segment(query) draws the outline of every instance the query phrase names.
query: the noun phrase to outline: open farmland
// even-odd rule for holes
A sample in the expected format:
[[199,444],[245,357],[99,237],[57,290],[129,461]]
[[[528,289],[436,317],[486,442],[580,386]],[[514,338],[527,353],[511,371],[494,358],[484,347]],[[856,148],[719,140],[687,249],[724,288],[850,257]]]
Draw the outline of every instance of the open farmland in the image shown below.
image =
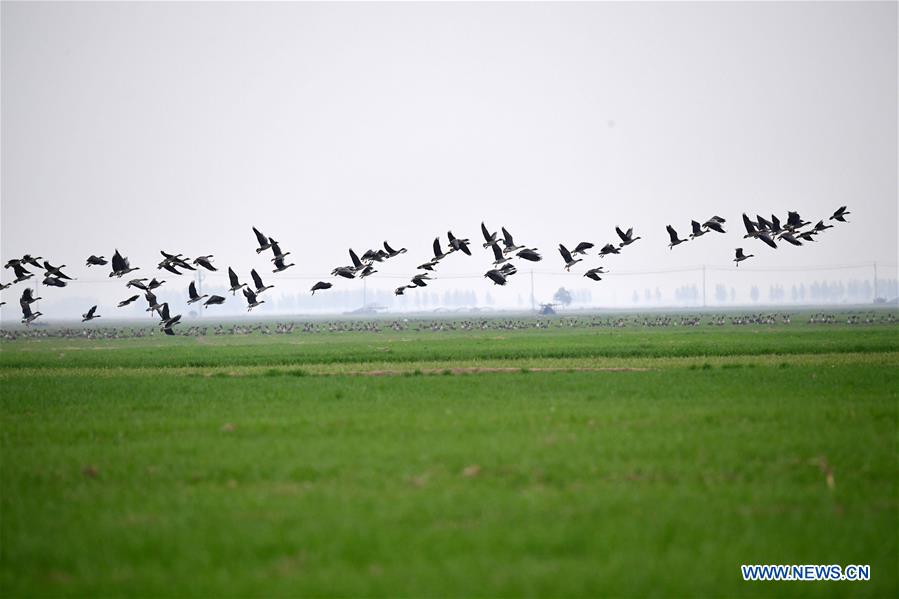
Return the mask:
[[[736,595],[895,596],[899,590],[897,424],[899,329],[896,325],[751,325],[739,327],[591,327],[555,318],[547,328],[308,333],[101,340],[54,338],[3,341],[0,355],[2,430],[0,588],[4,596],[68,595],[317,596],[555,596]],[[741,563],[871,564],[870,582],[745,583],[739,573]]]

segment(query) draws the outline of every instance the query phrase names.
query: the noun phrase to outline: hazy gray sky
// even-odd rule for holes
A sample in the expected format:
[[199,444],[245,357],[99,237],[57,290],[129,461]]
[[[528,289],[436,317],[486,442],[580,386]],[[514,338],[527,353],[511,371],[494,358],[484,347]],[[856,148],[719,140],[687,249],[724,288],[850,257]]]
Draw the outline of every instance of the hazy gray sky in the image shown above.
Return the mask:
[[[192,255],[212,253],[221,269],[264,269],[283,292],[309,288],[311,282],[270,275],[269,259],[255,254],[251,224],[280,240],[298,265],[283,275],[326,276],[334,266],[348,263],[347,248],[375,247],[386,239],[411,251],[380,269],[384,275],[405,275],[430,256],[430,242],[448,230],[477,241],[481,219],[494,229],[506,224],[519,241],[544,252],[539,270],[562,272],[557,243],[616,241],[614,225],[631,226],[644,238],[617,256],[584,262],[623,271],[663,269],[700,264],[731,266],[735,246],[753,250],[752,268],[805,267],[873,261],[897,264],[897,3],[394,3],[2,3],[2,259],[32,252],[66,265],[81,282],[42,295],[92,297],[108,302],[128,295],[102,271],[83,267],[89,253],[111,255],[117,246],[146,274],[154,273],[160,248]],[[830,231],[815,245],[772,249],[742,237],[741,212],[784,215],[791,209],[814,221],[848,203],[852,223]],[[687,235],[691,218],[703,221],[714,213],[728,219],[728,236],[711,234],[669,252],[665,224]],[[501,290],[484,279],[435,281],[434,290],[465,287],[506,299],[530,292],[523,275]],[[474,258],[454,254],[440,266],[439,275],[483,274],[492,260],[478,242]],[[586,288],[586,278],[542,277],[540,295],[563,283]],[[17,287],[3,292],[5,319],[18,316]],[[630,281],[613,277],[592,288],[628,293]],[[368,288],[392,288],[403,281],[374,275]],[[747,271],[715,274],[729,284],[753,276]],[[359,282],[330,279],[342,290],[361,286]]]

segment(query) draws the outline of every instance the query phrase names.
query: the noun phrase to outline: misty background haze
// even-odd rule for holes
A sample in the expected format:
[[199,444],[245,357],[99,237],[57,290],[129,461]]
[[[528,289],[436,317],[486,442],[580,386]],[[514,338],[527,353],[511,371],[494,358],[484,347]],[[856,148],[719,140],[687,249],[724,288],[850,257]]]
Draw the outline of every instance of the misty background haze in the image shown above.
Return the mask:
[[[876,265],[879,297],[897,296],[897,3],[400,3],[1,3],[0,256],[40,255],[78,279],[62,290],[38,285],[46,318],[75,318],[96,302],[104,318],[144,314],[145,300],[119,310],[115,303],[135,293],[101,267],[84,267],[85,257],[122,251],[143,275],[167,280],[157,295],[183,312],[189,278],[156,270],[160,249],[189,256],[213,254],[219,273],[205,273],[204,293],[224,292],[228,265],[246,282],[253,267],[274,287],[257,313],[339,313],[368,303],[405,311],[466,307],[527,309],[534,302],[550,302],[560,286],[572,290],[574,307],[736,306],[769,303],[871,303]],[[846,204],[852,215],[803,248],[780,243],[777,250],[744,238],[740,214],[785,217],[789,209],[814,222]],[[519,244],[539,248],[545,260],[534,264],[516,260],[520,272],[501,288],[482,277],[494,258],[481,246],[480,221],[495,231],[506,225]],[[472,240],[472,258],[456,252],[440,263],[429,287],[392,295],[431,254],[432,239],[449,231]],[[365,282],[330,277],[333,267],[350,263],[346,249],[377,248],[385,240],[410,252],[381,264]],[[702,222],[714,214],[727,218],[727,235],[712,233],[669,251],[666,223],[686,237],[692,219]],[[269,252],[257,256],[253,225],[280,241],[295,267],[273,275]],[[595,250],[616,239],[616,224],[643,237],[618,255],[599,259]],[[566,274],[556,246],[597,243],[588,258]],[[2,292],[2,322],[18,322],[21,282]],[[246,313],[244,298],[230,296],[214,315]],[[611,271],[600,283],[586,280],[581,273],[601,264]],[[335,283],[333,289],[310,296],[308,290],[317,279]],[[733,268],[735,246],[757,256]]]

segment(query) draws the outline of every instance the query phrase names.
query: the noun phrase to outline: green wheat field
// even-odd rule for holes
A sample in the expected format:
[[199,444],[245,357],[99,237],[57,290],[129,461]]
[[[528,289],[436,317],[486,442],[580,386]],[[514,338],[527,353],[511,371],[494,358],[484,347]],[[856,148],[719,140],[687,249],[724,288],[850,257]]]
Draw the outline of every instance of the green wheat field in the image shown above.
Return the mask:
[[[381,596],[385,597],[640,596],[899,596],[899,429],[899,326],[894,324],[701,326],[660,328],[567,326],[564,318],[543,329],[310,333],[99,340],[46,338],[5,341],[0,346],[0,596],[64,596]],[[871,564],[869,582],[743,582],[739,565],[754,564]]]

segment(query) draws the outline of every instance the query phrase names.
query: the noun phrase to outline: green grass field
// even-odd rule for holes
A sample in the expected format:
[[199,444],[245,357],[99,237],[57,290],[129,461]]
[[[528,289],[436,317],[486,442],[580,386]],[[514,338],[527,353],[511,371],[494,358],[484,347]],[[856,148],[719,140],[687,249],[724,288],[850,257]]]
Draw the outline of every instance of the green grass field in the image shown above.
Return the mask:
[[[899,596],[899,401],[899,326],[822,326],[790,325],[647,330],[641,328],[455,332],[400,332],[107,340],[52,339],[5,342],[0,347],[0,593],[5,597],[34,596],[867,596]],[[869,582],[742,582],[740,564],[871,564]]]

